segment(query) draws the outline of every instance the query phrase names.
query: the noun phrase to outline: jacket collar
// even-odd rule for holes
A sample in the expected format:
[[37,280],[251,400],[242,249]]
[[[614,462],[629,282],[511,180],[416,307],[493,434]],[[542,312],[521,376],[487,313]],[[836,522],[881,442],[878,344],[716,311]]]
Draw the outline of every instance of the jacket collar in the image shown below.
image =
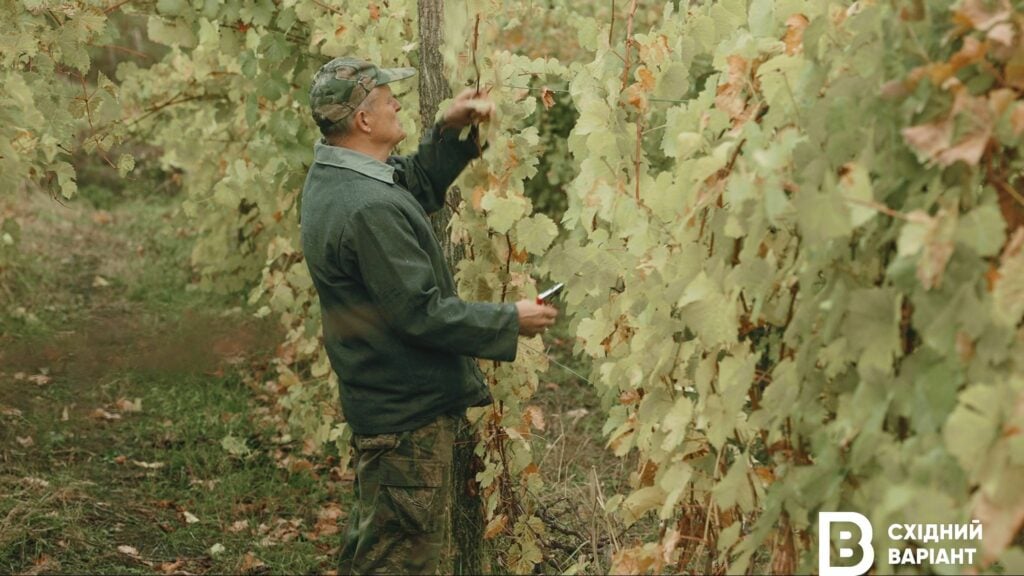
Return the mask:
[[332,146],[321,141],[316,143],[314,147],[314,159],[316,163],[349,169],[374,179],[390,184],[395,184],[395,168],[388,164],[383,163],[371,157],[347,148]]

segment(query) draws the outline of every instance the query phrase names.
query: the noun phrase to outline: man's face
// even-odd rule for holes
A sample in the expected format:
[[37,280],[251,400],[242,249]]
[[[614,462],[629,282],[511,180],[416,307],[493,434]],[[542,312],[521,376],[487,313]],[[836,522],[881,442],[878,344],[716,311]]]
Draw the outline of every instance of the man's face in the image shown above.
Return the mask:
[[399,122],[397,112],[402,109],[399,101],[395,98],[389,86],[385,84],[374,88],[367,97],[366,109],[367,115],[367,120],[371,127],[370,138],[376,142],[394,147],[405,138],[406,134]]

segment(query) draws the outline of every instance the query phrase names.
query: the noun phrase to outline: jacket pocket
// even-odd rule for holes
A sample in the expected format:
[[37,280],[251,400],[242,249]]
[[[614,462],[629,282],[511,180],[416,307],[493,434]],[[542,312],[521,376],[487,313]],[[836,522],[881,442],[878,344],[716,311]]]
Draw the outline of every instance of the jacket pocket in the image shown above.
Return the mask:
[[444,518],[446,496],[444,482],[445,463],[436,461],[420,460],[385,455],[380,462],[380,483],[387,495],[391,511],[404,530],[409,533],[426,533],[439,529]]

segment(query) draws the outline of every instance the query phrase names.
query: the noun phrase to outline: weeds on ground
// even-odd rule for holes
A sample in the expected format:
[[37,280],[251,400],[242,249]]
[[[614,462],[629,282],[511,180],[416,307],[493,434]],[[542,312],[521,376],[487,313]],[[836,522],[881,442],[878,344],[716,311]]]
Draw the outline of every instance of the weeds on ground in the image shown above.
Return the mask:
[[20,205],[3,207],[4,214],[19,221],[19,267],[5,269],[9,279],[0,293],[0,573],[306,573],[332,570],[350,484],[332,473],[332,458],[307,454],[280,431],[282,422],[271,406],[258,404],[259,388],[239,368],[256,369],[271,355],[278,338],[273,326],[256,321],[230,298],[189,291],[189,227],[178,220],[170,202],[132,200],[102,211],[76,204],[63,206],[43,197],[22,199]]

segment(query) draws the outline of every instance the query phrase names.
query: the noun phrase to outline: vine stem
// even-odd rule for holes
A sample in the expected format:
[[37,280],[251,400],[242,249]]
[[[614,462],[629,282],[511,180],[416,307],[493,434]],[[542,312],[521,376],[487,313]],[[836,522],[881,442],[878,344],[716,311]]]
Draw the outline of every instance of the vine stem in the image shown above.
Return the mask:
[[641,203],[640,192],[641,160],[642,154],[642,140],[644,132],[643,125],[643,113],[640,111],[636,124],[636,139],[634,163],[635,197],[637,204]]
[[631,66],[630,59],[630,50],[633,43],[633,29],[634,19],[638,4],[637,0],[632,0],[629,13],[627,19],[627,27],[625,45],[625,53],[624,60],[625,62],[622,79],[622,90],[625,90],[628,84],[629,74]]
[[613,35],[615,19],[615,0],[611,0],[611,14],[609,28],[609,35],[608,39],[609,47],[613,44]]
[[341,16],[345,16],[342,12],[328,5],[323,3],[318,0],[312,0],[314,4],[315,4],[327,10],[333,14]]
[[472,45],[472,61],[476,78],[475,83],[475,90],[478,95],[480,91],[480,72],[477,59],[477,53],[479,36],[480,14],[478,13],[475,20]]

